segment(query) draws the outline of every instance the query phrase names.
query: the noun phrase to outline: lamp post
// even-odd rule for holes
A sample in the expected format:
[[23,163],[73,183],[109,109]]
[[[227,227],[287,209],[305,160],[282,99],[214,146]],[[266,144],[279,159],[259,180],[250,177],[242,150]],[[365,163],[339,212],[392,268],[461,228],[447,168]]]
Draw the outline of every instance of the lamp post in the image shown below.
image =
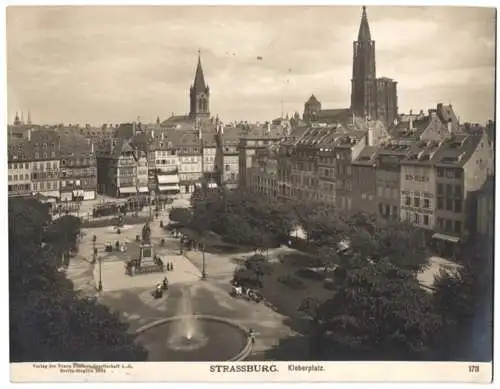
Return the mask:
[[[102,283],[102,259],[103,258],[99,257],[99,278],[97,290],[100,292],[101,292],[103,288]],[[93,243],[93,263],[95,264],[96,262],[97,250],[95,246],[96,246],[96,235],[93,235],[92,241]]]
[[206,273],[205,256],[205,246],[203,242],[202,242],[200,246],[201,246],[202,254],[202,280],[206,280]]

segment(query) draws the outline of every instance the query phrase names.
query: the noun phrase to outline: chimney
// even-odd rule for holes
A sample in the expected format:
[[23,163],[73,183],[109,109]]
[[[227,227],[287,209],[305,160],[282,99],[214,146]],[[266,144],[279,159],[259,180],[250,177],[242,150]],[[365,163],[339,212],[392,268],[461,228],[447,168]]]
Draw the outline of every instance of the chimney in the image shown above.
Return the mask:
[[162,130],[161,135],[161,139],[163,142],[164,138],[164,133]]
[[269,121],[266,126],[266,134],[270,134],[271,130],[271,125]]
[[136,133],[136,124],[134,121],[132,124],[132,134],[135,135]]
[[409,121],[409,130],[412,131],[413,131],[413,115],[412,110],[410,110]]
[[28,141],[31,141],[31,136],[32,130],[30,127],[27,132],[27,137]]
[[91,145],[91,152],[93,155],[94,151],[94,143],[92,140]]
[[451,135],[452,133],[452,122],[451,118],[449,119],[448,120],[447,124],[448,134]]
[[151,138],[154,139],[155,137],[155,132],[153,128],[151,131]]

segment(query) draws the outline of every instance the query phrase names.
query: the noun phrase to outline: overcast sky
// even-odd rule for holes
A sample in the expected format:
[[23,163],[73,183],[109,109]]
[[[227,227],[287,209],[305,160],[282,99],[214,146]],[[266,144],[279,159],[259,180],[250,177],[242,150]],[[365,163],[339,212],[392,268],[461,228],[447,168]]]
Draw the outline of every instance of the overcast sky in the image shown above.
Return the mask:
[[[143,122],[153,122],[159,114],[162,121],[172,113],[183,114],[189,110],[188,92],[194,77],[198,49],[201,50],[205,77],[211,89],[211,113],[220,115],[225,120],[267,120],[280,115],[282,98],[285,111],[302,113],[305,100],[314,92],[325,108],[342,108],[350,105],[350,81],[352,74],[352,43],[357,36],[361,14],[359,7],[86,7],[8,7],[7,12],[7,67],[9,123],[17,110],[31,111],[32,120],[37,123],[94,123],[131,121],[139,116]],[[432,7],[367,7],[372,37],[376,42],[377,75],[397,79],[400,112],[432,108],[437,102],[452,103],[461,120],[484,122],[494,116],[495,65],[494,10],[486,8]]]

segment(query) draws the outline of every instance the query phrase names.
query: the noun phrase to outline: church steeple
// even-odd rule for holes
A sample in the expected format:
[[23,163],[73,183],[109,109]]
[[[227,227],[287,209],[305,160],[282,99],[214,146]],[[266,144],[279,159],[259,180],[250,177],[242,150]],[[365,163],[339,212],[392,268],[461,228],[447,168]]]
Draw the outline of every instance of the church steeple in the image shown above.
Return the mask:
[[201,53],[198,49],[198,61],[197,65],[193,84],[190,89],[190,111],[189,116],[191,119],[206,118],[210,118],[209,103],[210,91],[208,86],[205,81],[204,74],[201,62]]
[[197,90],[204,90],[206,87],[203,70],[201,62],[201,53],[199,49],[198,52],[198,61],[196,70],[195,75],[195,77],[193,85]]
[[16,112],[13,124],[16,125],[20,125],[22,124],[17,111]]
[[361,42],[370,42],[371,40],[371,36],[370,29],[366,12],[366,6],[362,6],[362,15],[358,36],[358,41]]
[[356,116],[363,117],[369,116],[373,118],[377,118],[377,106],[376,101],[377,97],[376,88],[376,72],[375,49],[375,41],[372,40],[365,5],[362,9],[362,14],[357,41],[353,42],[353,70],[351,96],[351,109]]

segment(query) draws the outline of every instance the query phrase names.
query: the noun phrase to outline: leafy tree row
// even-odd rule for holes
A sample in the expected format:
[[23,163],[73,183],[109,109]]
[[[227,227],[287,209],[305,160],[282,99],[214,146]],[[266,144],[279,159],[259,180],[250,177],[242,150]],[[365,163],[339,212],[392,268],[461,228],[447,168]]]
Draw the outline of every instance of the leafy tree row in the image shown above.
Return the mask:
[[79,222],[70,216],[65,216],[55,221],[51,220],[47,207],[35,200],[15,199],[9,201],[9,285],[10,307],[10,357],[12,362],[41,361],[65,361],[69,360],[86,361],[132,361],[145,360],[147,356],[146,350],[136,345],[134,336],[128,333],[128,325],[122,322],[117,315],[101,304],[81,297],[73,288],[72,282],[65,277],[64,273],[58,271],[61,255],[75,248],[79,231]]
[[193,216],[191,222],[193,228],[203,231],[211,230],[225,237],[225,239],[233,243],[251,246],[258,248],[268,248],[286,241],[293,226],[293,215],[281,203],[268,201],[255,194],[242,191],[226,191],[222,189],[218,191],[203,192],[199,190],[192,195],[191,202]]

